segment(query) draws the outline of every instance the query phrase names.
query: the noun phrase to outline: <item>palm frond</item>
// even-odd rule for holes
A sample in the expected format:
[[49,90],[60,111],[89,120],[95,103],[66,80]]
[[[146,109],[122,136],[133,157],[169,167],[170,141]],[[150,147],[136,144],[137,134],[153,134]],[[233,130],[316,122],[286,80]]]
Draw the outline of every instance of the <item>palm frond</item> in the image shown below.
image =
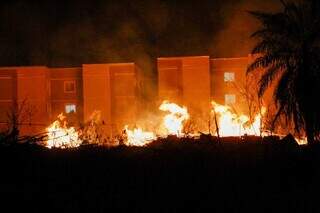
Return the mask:
[[261,97],[263,96],[266,90],[273,81],[279,72],[280,72],[284,69],[285,69],[280,63],[269,68],[262,76],[259,81],[259,87],[258,96]]
[[[262,74],[258,83],[259,87],[258,95],[261,97],[269,86],[277,79],[276,86],[273,93],[273,98],[276,104],[278,110],[274,118],[274,122],[283,116],[288,121],[293,122],[296,131],[303,130],[307,132],[309,138],[320,138],[320,104],[316,104],[314,100],[320,90],[320,1],[314,0],[308,0],[298,3],[287,0],[281,0],[284,10],[276,13],[268,13],[257,11],[250,11],[250,14],[258,20],[261,24],[260,28],[250,36],[259,40],[253,49],[251,54],[260,54],[247,68],[247,74],[255,70],[259,70]],[[307,126],[311,126],[311,130]]]

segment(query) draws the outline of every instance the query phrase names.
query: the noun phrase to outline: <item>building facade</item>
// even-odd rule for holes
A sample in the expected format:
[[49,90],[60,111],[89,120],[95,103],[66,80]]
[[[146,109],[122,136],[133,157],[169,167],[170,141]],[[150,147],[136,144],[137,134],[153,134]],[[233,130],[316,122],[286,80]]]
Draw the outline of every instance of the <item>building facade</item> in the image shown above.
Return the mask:
[[198,130],[204,129],[210,118],[211,83],[210,80],[210,60],[208,56],[201,56],[197,57],[188,57],[166,58],[158,58],[158,84],[159,100],[168,100],[187,107],[190,115],[193,118]]
[[[105,130],[110,135],[116,134],[123,130],[124,124],[134,124],[139,110],[141,113],[141,102],[137,85],[139,68],[133,63],[118,63],[116,64],[86,64],[76,68],[50,68],[42,66],[24,67],[0,67],[0,128],[4,130],[12,118],[11,114],[24,114],[19,116],[19,126],[22,134],[33,134],[45,131],[46,127],[62,112],[68,115],[72,125],[79,125],[89,120],[93,112],[100,111]],[[199,131],[205,129],[210,119],[211,104],[212,100],[220,104],[232,106],[236,111],[246,113],[247,109],[247,104],[243,93],[247,78],[246,69],[253,59],[250,55],[248,57],[234,58],[216,58],[212,59],[208,56],[176,57],[158,58],[157,62],[158,72],[158,101],[168,100],[186,106],[191,116],[195,121]]]
[[90,119],[91,114],[95,111],[100,111],[103,125],[107,133],[111,135],[118,131],[127,122],[134,120],[136,104],[136,66],[132,63],[121,63],[117,64],[96,64],[84,65],[79,68],[58,68],[38,67],[34,66],[30,67],[4,67],[0,68],[0,127],[3,131],[14,122],[18,123],[21,135],[32,134],[37,134],[45,131],[45,129],[51,122],[55,120],[60,113],[67,114],[70,124],[77,126]]

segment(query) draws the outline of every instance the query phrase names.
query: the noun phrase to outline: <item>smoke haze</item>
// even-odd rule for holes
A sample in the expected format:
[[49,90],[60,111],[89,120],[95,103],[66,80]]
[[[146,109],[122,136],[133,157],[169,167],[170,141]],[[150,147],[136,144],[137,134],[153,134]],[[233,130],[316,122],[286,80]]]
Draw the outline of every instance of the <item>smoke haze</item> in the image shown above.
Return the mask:
[[71,0],[62,2],[44,1],[43,2],[16,0],[1,3],[0,16],[0,66],[19,65],[77,66],[86,63],[99,63],[132,61],[137,62],[148,70],[152,69],[154,58],[161,56],[199,55],[209,55],[215,57],[225,57],[244,56],[249,53],[253,42],[249,37],[258,25],[247,13],[246,10],[263,10],[272,11],[278,9],[280,4],[278,0],[263,1],[259,0],[209,0],[197,1],[193,0],[181,1],[158,0],[148,1],[131,1],[127,0],[115,1],[80,1]]

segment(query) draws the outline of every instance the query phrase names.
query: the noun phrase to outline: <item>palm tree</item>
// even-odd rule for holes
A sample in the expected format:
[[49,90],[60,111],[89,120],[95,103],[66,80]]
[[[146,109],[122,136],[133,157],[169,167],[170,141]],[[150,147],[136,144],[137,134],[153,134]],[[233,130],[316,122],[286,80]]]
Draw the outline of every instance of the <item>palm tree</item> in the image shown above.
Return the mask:
[[273,98],[277,107],[277,112],[274,118],[275,123],[280,117],[284,116],[288,122],[293,122],[296,131],[305,133],[308,139],[308,143],[312,144],[319,139],[320,133],[320,98],[320,3],[316,0],[308,0],[297,3],[281,1],[283,6],[283,11],[277,13],[249,12],[260,21],[261,26],[257,31],[252,34],[253,39],[257,37],[258,41],[252,52],[258,56],[251,65],[247,68],[247,73],[251,72],[255,70],[261,72],[261,77],[259,81],[259,97],[262,97],[271,83],[275,83],[275,87],[273,93]]

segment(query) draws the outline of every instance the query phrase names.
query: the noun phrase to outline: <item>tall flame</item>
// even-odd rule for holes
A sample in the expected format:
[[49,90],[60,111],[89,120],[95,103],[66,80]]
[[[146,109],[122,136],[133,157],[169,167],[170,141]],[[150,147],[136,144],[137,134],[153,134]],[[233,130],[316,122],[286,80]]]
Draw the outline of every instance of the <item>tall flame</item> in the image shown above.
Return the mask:
[[182,135],[183,125],[184,122],[189,119],[190,116],[189,116],[187,108],[183,106],[183,107],[177,106],[179,105],[172,103],[167,102],[169,101],[163,101],[159,108],[161,111],[170,112],[163,119],[163,123],[169,135],[175,135],[179,136]]
[[[186,107],[171,103],[167,101],[163,101],[158,110],[168,113],[160,120],[159,125],[164,128],[164,130],[160,129],[154,132],[148,130],[144,130],[141,128],[129,129],[127,125],[125,127],[124,144],[128,146],[143,146],[157,139],[157,135],[165,136],[170,135],[182,136],[184,127],[190,116]],[[248,116],[242,114],[240,115],[233,113],[230,107],[217,104],[216,102],[212,101],[212,111],[216,119],[219,131],[219,135],[223,137],[229,136],[256,135],[261,135],[261,117],[266,109],[263,108],[259,114],[255,116],[252,122],[250,120]],[[98,122],[100,119],[100,113],[95,112],[91,122],[88,124],[90,128],[84,129],[81,136],[74,127],[68,127],[67,124],[66,117],[61,113],[56,121],[53,122],[47,129],[47,137],[48,137],[46,145],[49,148],[55,147],[64,148],[71,148],[80,146],[83,142],[82,139],[90,140],[97,140],[98,127],[93,121]]]
[[217,116],[218,126],[220,136],[226,137],[227,136],[241,136],[246,134],[249,135],[255,135],[259,136],[261,132],[261,115],[265,113],[265,108],[261,108],[261,113],[255,116],[254,120],[251,124],[248,116],[242,114],[238,115],[232,112],[230,107],[218,104],[216,102],[212,101],[212,108],[213,106],[212,112]]
[[[174,135],[181,136],[182,134],[184,122],[189,119],[189,115],[186,107],[181,107],[176,104],[167,102],[169,101],[164,101],[159,108],[162,111],[169,112],[169,114],[165,115],[163,119],[162,124],[165,128],[165,132],[157,132],[157,134],[164,136],[170,135]],[[136,128],[132,130],[125,126],[125,130],[126,134],[125,144],[129,146],[143,146],[157,139],[156,133],[149,131],[145,131],[140,128]]]
[[78,133],[74,127],[69,127],[68,129],[67,125],[66,116],[64,116],[62,112],[59,116],[58,114],[58,119],[51,124],[46,130],[47,130],[47,136],[48,138],[46,143],[46,147],[51,148],[55,147],[56,148],[72,148],[80,146],[82,142],[83,141],[79,139],[79,137]]

